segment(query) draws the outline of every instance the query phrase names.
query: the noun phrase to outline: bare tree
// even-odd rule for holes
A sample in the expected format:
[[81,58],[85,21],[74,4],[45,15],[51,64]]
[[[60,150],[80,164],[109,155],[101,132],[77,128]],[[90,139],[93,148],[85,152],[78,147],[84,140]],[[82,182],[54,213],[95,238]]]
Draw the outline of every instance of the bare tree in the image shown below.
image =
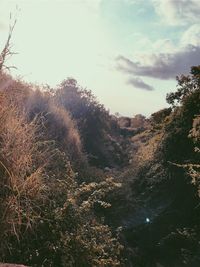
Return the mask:
[[[13,68],[17,68],[14,66],[8,66],[5,64],[7,59],[11,57],[13,55],[18,53],[13,52],[12,49],[11,40],[13,32],[14,29],[17,21],[16,17],[12,23],[11,21],[9,27],[9,31],[7,39],[3,49],[0,54],[0,71],[1,73],[3,69],[11,70],[9,69]],[[10,21],[12,20],[12,14],[10,14]]]

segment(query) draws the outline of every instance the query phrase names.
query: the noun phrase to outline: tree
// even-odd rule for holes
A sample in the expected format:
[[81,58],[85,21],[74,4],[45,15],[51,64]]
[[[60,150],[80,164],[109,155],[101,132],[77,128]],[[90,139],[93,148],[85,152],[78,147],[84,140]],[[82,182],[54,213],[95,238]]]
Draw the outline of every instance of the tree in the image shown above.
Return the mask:
[[[83,144],[83,148],[85,149],[91,164],[98,166],[108,166],[120,163],[122,151],[116,140],[115,135],[118,133],[119,127],[117,123],[105,108],[102,104],[100,104],[90,90],[86,90],[78,85],[76,80],[72,78],[67,78],[69,79],[63,81],[57,89],[55,95],[55,100],[58,105],[62,105],[71,115],[74,120],[76,121],[81,137]],[[108,150],[109,147],[111,151]]]
[[167,94],[166,101],[167,99],[168,104],[172,105],[173,107],[177,105],[182,103],[187,96],[192,93],[196,90],[198,90],[200,85],[200,64],[199,66],[195,66],[191,67],[191,70],[190,75],[184,76],[186,75],[181,75],[179,78],[178,76],[176,77],[178,84],[178,88],[176,92],[174,92]]
[[[12,49],[11,40],[12,36],[17,20],[15,17],[13,24],[12,22],[9,26],[9,31],[7,39],[3,49],[0,54],[0,73],[5,69],[10,70],[12,68],[17,68],[13,66],[8,66],[5,64],[7,59],[13,55],[17,53],[13,52],[12,53]],[[10,14],[10,21],[12,17],[12,14]]]

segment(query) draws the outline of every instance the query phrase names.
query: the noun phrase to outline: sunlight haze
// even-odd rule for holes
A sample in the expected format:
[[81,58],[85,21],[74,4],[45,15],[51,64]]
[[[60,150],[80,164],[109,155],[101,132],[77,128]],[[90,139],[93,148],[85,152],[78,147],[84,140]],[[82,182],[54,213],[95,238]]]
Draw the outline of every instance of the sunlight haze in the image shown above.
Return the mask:
[[20,10],[17,14],[17,21],[12,40],[13,48],[18,54],[13,56],[8,64],[16,66],[18,70],[12,70],[12,74],[21,76],[24,80],[56,86],[64,79],[68,77],[74,77],[81,86],[91,89],[94,94],[112,113],[118,112],[123,115],[133,115],[139,113],[149,115],[156,110],[167,106],[165,99],[166,93],[175,90],[176,83],[175,79],[176,75],[189,72],[190,66],[198,63],[200,46],[199,38],[200,34],[200,25],[194,12],[200,8],[200,1],[190,1],[195,8],[184,9],[184,1],[154,0],[68,0],[59,1],[53,0],[46,1],[32,0],[23,1],[0,0],[0,44],[3,48],[8,32],[10,11],[15,17],[17,5]]

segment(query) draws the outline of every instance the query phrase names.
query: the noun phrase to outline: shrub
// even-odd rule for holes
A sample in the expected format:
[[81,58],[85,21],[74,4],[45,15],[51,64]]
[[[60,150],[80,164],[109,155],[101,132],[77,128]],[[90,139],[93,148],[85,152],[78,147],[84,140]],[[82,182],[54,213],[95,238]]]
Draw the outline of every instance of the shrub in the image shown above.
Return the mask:
[[109,166],[115,166],[113,165],[124,163],[125,156],[122,148],[119,144],[120,139],[119,136],[119,126],[117,125],[117,121],[113,119],[105,109],[104,106],[99,103],[90,91],[82,88],[77,84],[76,80],[71,78],[63,81],[57,89],[55,94],[55,98],[58,104],[63,106],[67,111],[69,111],[73,118],[76,122],[79,130],[83,145],[83,147],[87,154],[91,164],[102,167]]
[[[97,183],[78,185],[69,158],[73,154],[71,148],[67,148],[66,152],[61,149],[60,142],[67,142],[59,139],[64,135],[67,140],[76,140],[73,134],[73,128],[68,131],[66,127],[73,126],[70,117],[66,117],[66,112],[52,105],[47,104],[48,112],[40,113],[36,112],[34,117],[27,117],[11,98],[5,92],[0,94],[0,110],[0,173],[1,177],[0,206],[0,236],[1,240],[0,255],[0,261],[22,263],[33,266],[64,266],[72,267],[77,266],[123,266],[120,257],[122,247],[112,233],[110,228],[102,223],[94,214],[94,207],[97,203],[106,207],[110,206],[104,201],[105,195],[119,185],[110,179]],[[59,129],[63,129],[60,137],[53,127],[53,122],[57,123]]]

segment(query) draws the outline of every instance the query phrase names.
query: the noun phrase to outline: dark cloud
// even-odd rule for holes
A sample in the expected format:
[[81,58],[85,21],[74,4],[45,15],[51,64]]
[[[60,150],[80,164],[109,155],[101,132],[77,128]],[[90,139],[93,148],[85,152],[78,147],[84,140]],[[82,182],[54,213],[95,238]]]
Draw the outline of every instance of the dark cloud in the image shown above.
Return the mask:
[[132,75],[156,78],[157,79],[163,79],[165,80],[170,79],[174,79],[177,75],[189,73],[191,66],[200,64],[200,47],[191,45],[183,49],[183,48],[176,52],[172,53],[164,53],[147,55],[146,58],[150,63],[146,64],[141,61],[135,61],[127,58],[123,56],[119,56],[117,59],[118,64],[117,69],[125,73]]
[[150,91],[154,90],[154,88],[146,83],[141,79],[137,77],[132,77],[134,78],[130,78],[127,82],[129,84],[135,87],[145,90]]

